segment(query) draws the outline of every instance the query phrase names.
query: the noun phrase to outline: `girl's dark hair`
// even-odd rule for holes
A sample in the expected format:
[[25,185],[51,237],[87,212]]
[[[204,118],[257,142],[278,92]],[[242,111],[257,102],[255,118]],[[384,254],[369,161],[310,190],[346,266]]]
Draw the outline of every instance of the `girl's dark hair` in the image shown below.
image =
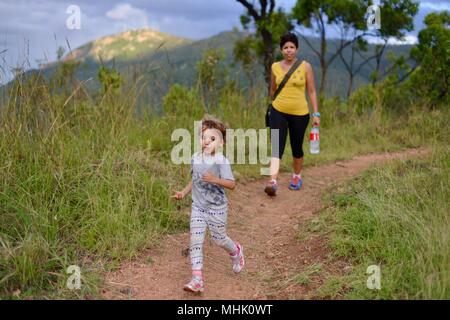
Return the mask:
[[207,129],[215,129],[219,131],[222,135],[222,138],[225,145],[226,143],[226,125],[219,120],[209,115],[205,115],[203,119],[202,120],[202,125],[201,132],[205,131]]
[[286,42],[293,42],[297,49],[298,47],[298,40],[297,36],[293,33],[291,32],[287,32],[281,37],[280,42],[280,48],[281,50]]

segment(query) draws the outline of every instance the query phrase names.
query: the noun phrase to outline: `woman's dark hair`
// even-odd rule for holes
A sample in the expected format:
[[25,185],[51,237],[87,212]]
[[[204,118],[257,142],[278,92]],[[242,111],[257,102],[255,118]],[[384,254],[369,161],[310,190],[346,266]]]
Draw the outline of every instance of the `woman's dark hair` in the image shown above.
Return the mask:
[[280,42],[280,48],[281,50],[286,42],[293,42],[297,49],[298,47],[298,40],[297,36],[293,33],[291,32],[287,32],[281,37]]

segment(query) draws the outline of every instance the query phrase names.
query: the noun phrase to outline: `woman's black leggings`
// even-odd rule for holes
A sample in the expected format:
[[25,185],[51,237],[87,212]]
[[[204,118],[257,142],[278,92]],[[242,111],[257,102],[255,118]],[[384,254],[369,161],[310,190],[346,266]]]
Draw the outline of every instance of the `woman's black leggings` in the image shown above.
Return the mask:
[[[294,115],[283,113],[271,107],[270,118],[270,129],[279,129],[279,136],[278,141],[271,139],[272,145],[272,156],[281,159],[283,155],[287,138],[287,133],[289,128],[289,133],[292,152],[294,158],[302,158],[304,154],[302,146],[306,129],[308,125],[310,117],[309,114],[305,115]],[[274,145],[275,142],[278,142],[278,153]]]

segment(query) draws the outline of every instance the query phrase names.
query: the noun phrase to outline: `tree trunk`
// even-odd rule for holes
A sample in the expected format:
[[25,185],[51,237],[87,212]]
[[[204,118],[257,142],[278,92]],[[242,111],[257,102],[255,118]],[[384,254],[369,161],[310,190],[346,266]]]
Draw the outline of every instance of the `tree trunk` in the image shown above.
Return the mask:
[[326,81],[327,73],[327,64],[324,60],[324,56],[323,55],[320,59],[321,71],[321,82],[319,90],[319,99],[322,99],[324,94]]
[[354,75],[355,74],[351,73],[349,75],[349,84],[347,92],[347,100],[348,100],[351,94],[352,90],[353,82]]
[[264,76],[266,83],[268,91],[267,92],[268,96],[270,95],[271,75],[271,66],[273,62],[274,58],[273,56],[272,41],[272,34],[266,30],[265,29],[261,31],[261,34],[263,38],[264,48],[265,48],[263,58],[264,72]]
[[319,91],[319,98],[321,102],[323,98],[326,85],[326,81],[327,71],[328,64],[326,60],[327,49],[326,32],[324,22],[322,18],[322,16],[323,12],[321,10],[318,16],[318,26],[319,26],[321,42],[320,61],[322,72],[321,83]]
[[385,39],[383,40],[385,41],[379,52],[377,52],[376,57],[376,63],[375,76],[372,80],[372,85],[376,85],[375,84],[379,79],[379,73],[381,65],[381,60],[384,52],[387,45],[387,40]]

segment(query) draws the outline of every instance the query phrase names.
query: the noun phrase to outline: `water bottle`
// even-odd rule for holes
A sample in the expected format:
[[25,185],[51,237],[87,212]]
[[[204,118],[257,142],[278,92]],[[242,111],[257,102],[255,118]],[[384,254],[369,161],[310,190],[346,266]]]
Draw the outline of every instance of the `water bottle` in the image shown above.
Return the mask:
[[314,126],[313,126],[310,133],[310,153],[313,154],[319,154],[320,150],[320,141],[319,128]]

